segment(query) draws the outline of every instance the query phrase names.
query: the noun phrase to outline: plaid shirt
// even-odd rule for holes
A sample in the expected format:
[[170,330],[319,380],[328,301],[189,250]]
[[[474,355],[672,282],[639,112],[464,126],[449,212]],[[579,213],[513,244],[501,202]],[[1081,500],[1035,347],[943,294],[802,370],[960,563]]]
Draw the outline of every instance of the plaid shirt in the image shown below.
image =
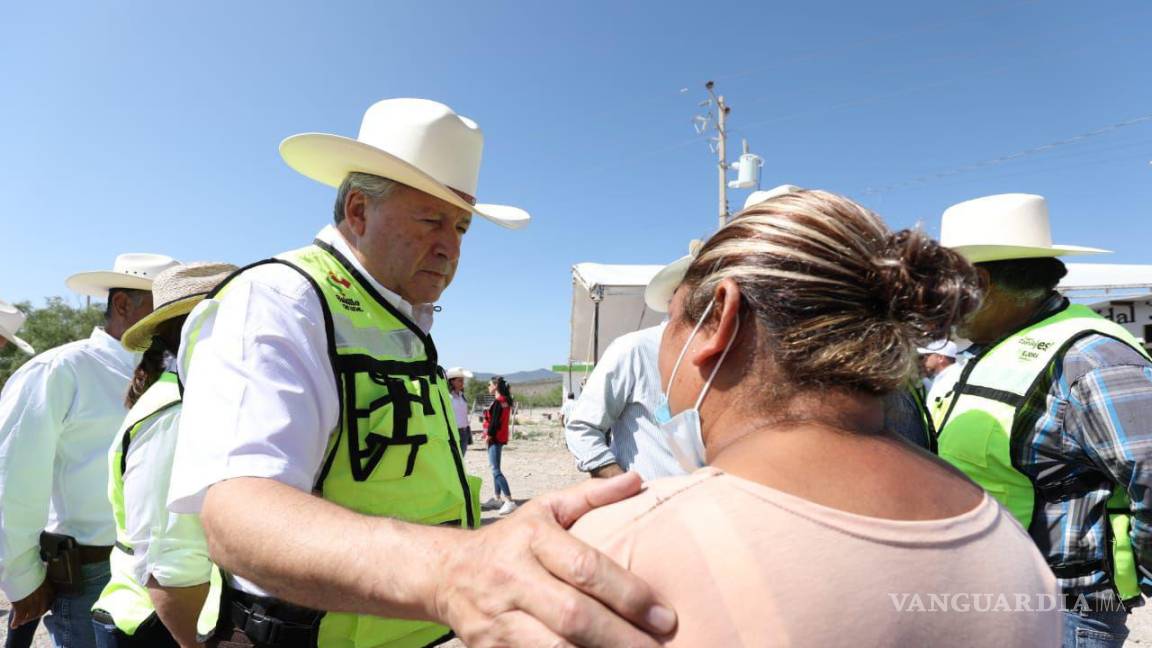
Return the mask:
[[[1012,451],[1015,468],[1030,478],[1036,490],[1036,507],[1028,531],[1057,575],[1065,593],[1086,595],[1088,600],[1113,600],[1104,561],[1108,560],[1106,503],[1117,484],[1125,488],[1131,501],[1131,535],[1143,593],[1152,593],[1152,363],[1125,343],[1097,334],[1090,334],[1076,341],[1059,360],[1048,367],[1046,385],[1027,395],[1017,414]],[[1068,302],[1056,295],[1046,303],[1038,319],[1048,318]],[[1060,577],[1076,570],[1084,573],[1077,577]]]

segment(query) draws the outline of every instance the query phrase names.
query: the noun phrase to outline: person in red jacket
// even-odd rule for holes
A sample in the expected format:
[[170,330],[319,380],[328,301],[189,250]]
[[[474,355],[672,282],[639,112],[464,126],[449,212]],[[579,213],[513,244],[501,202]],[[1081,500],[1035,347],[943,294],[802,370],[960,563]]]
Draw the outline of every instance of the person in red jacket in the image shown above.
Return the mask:
[[484,424],[489,462],[492,469],[495,497],[487,502],[486,507],[491,508],[499,507],[499,514],[506,515],[515,510],[516,505],[512,498],[508,483],[501,470],[501,457],[502,449],[509,439],[509,428],[514,402],[508,384],[502,376],[495,376],[490,380],[488,391],[496,398],[484,413]]

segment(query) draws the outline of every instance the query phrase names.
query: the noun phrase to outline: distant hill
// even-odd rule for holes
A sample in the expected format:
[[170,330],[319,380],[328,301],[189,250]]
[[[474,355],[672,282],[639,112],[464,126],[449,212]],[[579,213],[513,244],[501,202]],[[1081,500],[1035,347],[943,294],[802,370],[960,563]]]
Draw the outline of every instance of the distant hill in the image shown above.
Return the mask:
[[[539,369],[528,371],[521,371],[502,375],[511,384],[538,382],[550,380],[554,380],[558,382],[562,380],[562,376],[547,369]],[[474,379],[483,381],[488,380],[496,374],[483,372],[475,372]]]

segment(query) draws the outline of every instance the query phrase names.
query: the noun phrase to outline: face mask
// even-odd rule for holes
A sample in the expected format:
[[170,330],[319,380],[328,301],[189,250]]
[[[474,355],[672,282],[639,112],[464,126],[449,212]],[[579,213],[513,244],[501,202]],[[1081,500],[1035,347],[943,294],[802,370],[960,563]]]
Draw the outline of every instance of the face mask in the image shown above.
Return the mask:
[[732,336],[702,389],[692,409],[685,410],[674,416],[671,415],[667,393],[690,344],[708,315],[714,303],[714,299],[707,307],[686,342],[676,361],[659,406],[654,414],[668,443],[673,455],[686,474],[706,465],[699,408],[730,349],[737,335],[739,328],[739,318]]

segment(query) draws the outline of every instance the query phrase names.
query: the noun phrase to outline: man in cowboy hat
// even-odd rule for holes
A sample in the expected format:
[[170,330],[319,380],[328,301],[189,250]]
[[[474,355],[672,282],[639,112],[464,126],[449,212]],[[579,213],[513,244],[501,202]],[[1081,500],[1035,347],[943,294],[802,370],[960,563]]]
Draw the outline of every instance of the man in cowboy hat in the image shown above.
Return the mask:
[[26,315],[16,307],[0,299],[0,350],[11,343],[22,352],[29,355],[35,355],[35,349],[27,342],[16,335],[26,320]]
[[530,216],[518,208],[475,203],[482,139],[477,124],[439,103],[421,99],[393,99],[376,102],[365,114],[358,139],[313,133],[288,137],[279,148],[286,164],[308,177],[337,188],[334,224],[322,229],[313,244],[242,271],[196,308],[184,326],[179,365],[186,390],[169,504],[176,513],[201,513],[213,560],[229,573],[231,607],[213,641],[218,645],[290,645],[425,646],[446,640],[452,628],[471,644],[556,644],[560,636],[577,645],[656,645],[639,627],[658,634],[673,631],[675,614],[658,604],[647,586],[563,530],[588,509],[637,492],[639,480],[626,478],[540,498],[504,522],[474,532],[461,529],[479,523],[478,496],[464,471],[443,374],[430,331],[432,306],[454,277],[462,241],[474,214],[510,229],[525,226]]
[[[108,448],[125,415],[124,396],[137,360],[118,343],[122,333],[152,310],[150,287],[155,275],[176,263],[166,255],[126,254],[118,256],[112,270],[80,273],[69,278],[66,285],[75,292],[108,299],[104,326],[95,328],[90,337],[52,349],[32,358],[9,379],[0,395],[0,575],[0,587],[13,606],[10,624],[14,628],[50,612],[44,622],[57,647],[95,646],[89,609],[109,577],[108,557],[115,538],[115,526],[106,493]],[[79,570],[64,575],[55,569],[67,565]],[[49,557],[50,570],[40,558]]]
[[459,436],[461,453],[465,453],[472,440],[472,435],[470,425],[470,413],[465,391],[465,382],[473,377],[473,373],[462,367],[453,367],[446,370],[446,377],[450,392],[452,406]]
[[[613,341],[598,360],[579,397],[565,414],[565,430],[566,442],[579,470],[597,478],[610,477],[633,470],[646,480],[683,474],[684,469],[675,458],[656,417],[663,393],[657,361],[660,342],[665,326],[661,324],[626,334]],[[667,265],[653,277],[645,291],[647,308],[665,314],[672,296],[687,271],[699,242],[694,240],[690,246],[691,253]],[[745,202],[744,209],[774,197],[801,190],[796,185],[784,184],[768,190],[751,192]]]
[[1027,529],[1058,578],[1067,600],[1065,646],[1077,645],[1078,636],[1095,636],[1096,645],[1121,645],[1127,635],[1127,610],[1152,590],[1152,453],[1152,364],[1141,344],[1122,327],[1061,296],[1055,289],[1067,270],[1058,257],[1102,253],[1106,250],[1052,244],[1046,200],[1038,195],[1004,193],[954,205],[944,212],[940,240],[973,262],[989,286],[982,306],[956,333],[973,342],[973,357],[949,384],[938,383],[932,390],[939,454],[989,490]]

